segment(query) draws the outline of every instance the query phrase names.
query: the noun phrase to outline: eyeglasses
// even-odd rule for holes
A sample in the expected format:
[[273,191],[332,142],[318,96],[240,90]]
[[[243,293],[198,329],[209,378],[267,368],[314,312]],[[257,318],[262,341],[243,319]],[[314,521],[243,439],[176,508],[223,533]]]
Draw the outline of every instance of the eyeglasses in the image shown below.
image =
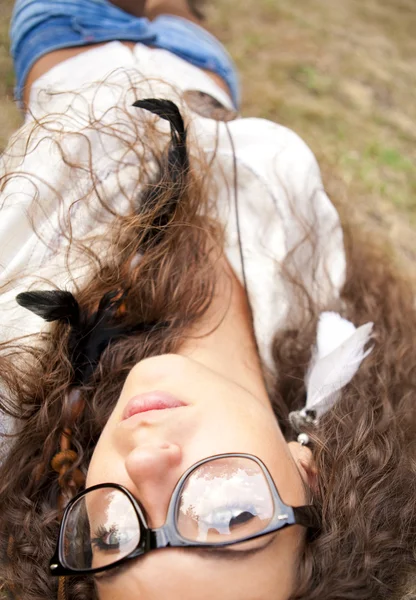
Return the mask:
[[50,562],[51,575],[93,574],[113,568],[131,559],[139,557],[152,550],[168,547],[190,547],[215,548],[241,543],[276,531],[295,524],[316,530],[320,527],[317,510],[312,506],[290,507],[282,501],[271,476],[263,462],[253,455],[241,454],[221,454],[201,460],[188,469],[179,480],[171,496],[165,524],[161,528],[150,529],[147,524],[143,508],[130,492],[121,485],[110,483],[99,484],[85,490],[72,499],[67,506],[62,519],[57,547],[54,555]]

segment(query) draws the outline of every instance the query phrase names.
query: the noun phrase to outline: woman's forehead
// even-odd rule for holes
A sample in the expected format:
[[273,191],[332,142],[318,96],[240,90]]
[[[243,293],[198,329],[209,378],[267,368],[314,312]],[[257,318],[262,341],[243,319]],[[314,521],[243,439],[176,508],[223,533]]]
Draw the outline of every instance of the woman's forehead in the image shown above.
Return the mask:
[[100,600],[137,600],[142,598],[146,600],[196,600],[212,600],[217,598],[221,600],[287,600],[292,595],[295,584],[299,549],[303,539],[302,528],[294,526],[286,529],[271,537],[271,541],[257,553],[229,558],[219,556],[215,553],[178,549],[166,549],[151,553],[136,561],[131,568],[108,582],[96,582]]

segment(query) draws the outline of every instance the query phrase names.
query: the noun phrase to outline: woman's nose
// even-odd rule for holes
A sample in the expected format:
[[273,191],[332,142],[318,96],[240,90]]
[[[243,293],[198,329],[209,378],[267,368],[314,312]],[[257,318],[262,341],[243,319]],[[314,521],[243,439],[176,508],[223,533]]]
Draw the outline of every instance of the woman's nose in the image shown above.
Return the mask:
[[175,486],[181,475],[182,453],[179,445],[163,442],[149,444],[135,448],[126,458],[126,470],[136,490],[132,490],[145,510],[148,526],[155,528],[162,526],[165,522],[170,499]]

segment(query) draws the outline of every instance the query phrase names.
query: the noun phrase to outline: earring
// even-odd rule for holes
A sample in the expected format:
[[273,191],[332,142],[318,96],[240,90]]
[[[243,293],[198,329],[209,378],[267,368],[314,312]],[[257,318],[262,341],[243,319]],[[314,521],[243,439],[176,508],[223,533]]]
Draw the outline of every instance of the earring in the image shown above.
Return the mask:
[[305,433],[300,433],[297,438],[297,440],[302,446],[304,445],[308,445],[310,441],[310,440],[309,436]]

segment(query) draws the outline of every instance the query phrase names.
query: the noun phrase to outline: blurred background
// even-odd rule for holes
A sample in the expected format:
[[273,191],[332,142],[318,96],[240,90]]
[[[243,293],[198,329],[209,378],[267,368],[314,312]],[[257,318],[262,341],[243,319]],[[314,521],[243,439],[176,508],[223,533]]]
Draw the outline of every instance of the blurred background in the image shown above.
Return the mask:
[[[228,47],[240,70],[243,87],[243,115],[271,119],[294,129],[310,146],[319,160],[328,192],[339,208],[368,231],[369,235],[378,236],[394,247],[393,253],[411,278],[416,277],[416,34],[416,0],[206,0],[207,27]],[[9,135],[17,128],[22,118],[13,102],[13,70],[9,55],[8,26],[13,0],[0,0],[0,151],[4,149]]]

